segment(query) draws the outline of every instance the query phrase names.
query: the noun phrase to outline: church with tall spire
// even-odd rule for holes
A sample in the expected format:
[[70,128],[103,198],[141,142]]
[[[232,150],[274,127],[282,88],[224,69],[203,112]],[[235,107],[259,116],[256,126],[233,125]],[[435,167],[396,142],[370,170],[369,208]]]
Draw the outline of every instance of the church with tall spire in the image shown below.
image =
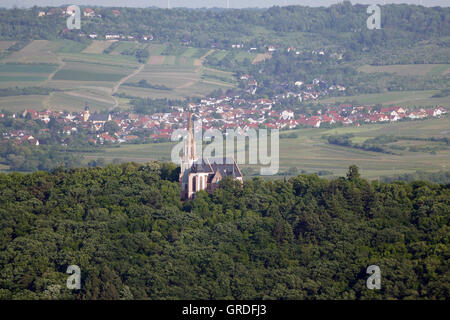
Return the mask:
[[203,190],[211,193],[219,186],[219,182],[226,176],[230,176],[234,179],[243,182],[243,176],[233,157],[215,158],[205,158],[197,156],[193,124],[192,119],[192,113],[189,113],[188,122],[188,132],[184,142],[184,154],[181,160],[180,182],[181,196],[181,200],[193,199],[198,191]]

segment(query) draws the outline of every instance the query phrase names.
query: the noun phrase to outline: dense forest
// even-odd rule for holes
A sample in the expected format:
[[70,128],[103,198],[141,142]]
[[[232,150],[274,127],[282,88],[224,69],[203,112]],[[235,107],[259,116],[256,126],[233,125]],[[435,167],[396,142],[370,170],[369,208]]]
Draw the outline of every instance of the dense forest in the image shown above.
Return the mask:
[[[268,181],[258,178],[244,182],[243,187],[226,178],[212,195],[200,191],[195,200],[183,202],[179,200],[178,169],[174,164],[152,162],[145,165],[129,163],[102,168],[58,169],[48,172],[0,174],[0,299],[446,299],[450,298],[449,239],[450,186],[418,181],[412,182],[370,183],[360,178],[357,166],[350,167],[347,176],[334,180],[322,179],[315,175],[300,175],[289,179]],[[367,267],[374,264],[381,268],[381,290],[366,289]],[[81,290],[66,289],[68,265],[78,265],[81,270]]]

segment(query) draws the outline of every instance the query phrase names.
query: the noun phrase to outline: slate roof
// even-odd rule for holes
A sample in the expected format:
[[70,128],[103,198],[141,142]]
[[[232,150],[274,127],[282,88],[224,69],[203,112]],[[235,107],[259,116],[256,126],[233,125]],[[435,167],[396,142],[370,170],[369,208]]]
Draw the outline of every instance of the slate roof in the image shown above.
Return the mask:
[[238,178],[243,176],[233,158],[229,157],[224,157],[222,158],[204,158],[194,163],[192,167],[191,172],[196,173],[207,173],[212,174],[218,171],[220,172],[221,176],[225,177],[226,176],[230,176],[233,178]]
[[92,114],[89,120],[94,121],[102,121],[107,122],[109,119],[109,114],[94,113],[96,114]]

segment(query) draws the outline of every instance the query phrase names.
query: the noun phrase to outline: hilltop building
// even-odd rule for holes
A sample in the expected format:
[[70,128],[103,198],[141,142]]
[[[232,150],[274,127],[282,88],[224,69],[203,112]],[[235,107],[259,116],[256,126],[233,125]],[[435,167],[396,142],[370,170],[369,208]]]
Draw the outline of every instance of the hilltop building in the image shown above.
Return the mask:
[[199,158],[196,153],[195,141],[194,136],[192,120],[192,115],[190,112],[188,123],[188,135],[185,140],[184,155],[181,160],[181,169],[179,181],[180,181],[181,195],[181,200],[193,199],[198,191],[205,190],[211,194],[219,185],[219,183],[224,177],[229,176],[238,181],[243,182],[243,176],[237,164],[234,159],[230,157],[220,158]]

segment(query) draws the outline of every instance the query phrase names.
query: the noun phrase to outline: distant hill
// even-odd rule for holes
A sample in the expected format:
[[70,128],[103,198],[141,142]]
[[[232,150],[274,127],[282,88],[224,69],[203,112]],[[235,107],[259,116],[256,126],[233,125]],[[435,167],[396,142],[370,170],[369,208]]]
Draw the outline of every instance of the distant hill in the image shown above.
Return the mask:
[[[230,0],[230,8],[264,7],[267,7],[275,5],[283,6],[287,5],[298,4],[298,0],[250,0],[238,1]],[[150,7],[148,1],[144,0],[124,0],[120,1],[102,0],[89,1],[85,0],[76,0],[71,3],[79,4],[101,6],[110,6],[112,5],[120,7]],[[188,7],[192,8],[215,7],[226,7],[226,0],[198,0],[194,1],[178,0],[171,0],[172,7]],[[445,0],[429,0],[425,1],[415,0],[391,0],[386,3],[407,3],[415,5],[420,4],[424,6],[448,6],[448,2]],[[43,1],[39,0],[29,1],[31,0],[5,0],[2,6],[7,7],[11,7],[15,6],[22,7],[31,7],[35,5],[43,5]],[[303,0],[301,4],[308,6],[327,6],[336,4],[337,0]],[[167,0],[153,0],[151,4],[158,7],[167,7]],[[351,2],[371,5],[374,1],[366,0],[359,0]],[[62,5],[66,4],[66,0],[62,0],[56,1],[51,1],[52,5]]]
[[[273,7],[262,10],[193,10],[177,8],[172,10],[153,8],[149,9],[135,8],[121,8],[119,16],[114,15],[111,8],[95,8],[94,17],[82,17],[81,31],[88,34],[95,33],[100,35],[120,33],[127,34],[151,33],[157,41],[189,42],[192,46],[209,47],[213,44],[219,48],[227,48],[237,41],[243,41],[249,44],[248,49],[267,39],[274,43],[264,43],[264,45],[286,45],[285,35],[293,32],[320,35],[322,42],[347,47],[351,44],[364,46],[373,45],[407,46],[431,36],[448,36],[450,32],[450,8],[430,8],[407,5],[385,5],[382,10],[382,29],[375,32],[366,28],[367,12],[367,5],[353,5],[348,1],[333,6],[316,8],[303,6]],[[0,40],[37,39],[78,38],[79,30],[65,31],[67,17],[53,11],[51,15],[39,16],[40,12],[51,12],[50,8],[34,7],[30,9],[0,10]],[[290,40],[288,45],[296,46],[304,40],[303,36],[298,35]],[[277,35],[278,39],[271,37]]]

